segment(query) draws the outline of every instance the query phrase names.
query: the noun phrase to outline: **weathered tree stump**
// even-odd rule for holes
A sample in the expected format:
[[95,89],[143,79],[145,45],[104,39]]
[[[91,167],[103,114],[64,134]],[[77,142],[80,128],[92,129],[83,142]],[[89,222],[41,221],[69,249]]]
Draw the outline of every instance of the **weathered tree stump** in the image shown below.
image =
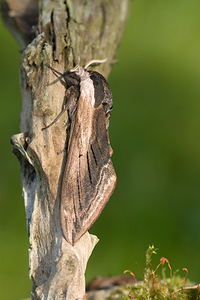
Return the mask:
[[45,131],[40,130],[61,112],[65,93],[64,87],[58,82],[52,85],[47,85],[55,80],[55,76],[44,64],[48,64],[62,73],[73,66],[73,57],[69,47],[73,46],[78,63],[82,66],[91,59],[102,59],[107,58],[107,62],[96,69],[106,77],[108,76],[120,43],[130,5],[130,0],[100,1],[91,0],[81,1],[40,0],[39,2],[30,0],[3,0],[1,4],[3,18],[6,25],[20,44],[23,51],[21,62],[20,77],[23,106],[21,116],[20,133],[12,137],[14,151],[20,163],[22,188],[25,205],[27,226],[30,244],[29,255],[30,278],[33,280],[32,299],[82,299],[85,293],[85,272],[87,261],[98,239],[87,232],[74,246],[69,245],[63,237],[60,221],[59,203],[63,169],[66,161],[66,154],[63,150],[67,139],[66,128],[62,123],[67,122],[67,114],[63,115],[52,127]]

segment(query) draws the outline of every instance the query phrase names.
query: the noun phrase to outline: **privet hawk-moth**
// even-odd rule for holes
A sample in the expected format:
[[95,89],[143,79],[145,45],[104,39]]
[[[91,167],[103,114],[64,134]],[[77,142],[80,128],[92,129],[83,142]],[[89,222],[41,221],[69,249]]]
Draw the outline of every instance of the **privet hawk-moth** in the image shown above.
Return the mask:
[[51,124],[42,129],[43,130],[51,126],[59,117],[64,111],[68,110],[70,125],[70,130],[67,151],[67,160],[63,176],[61,196],[60,213],[62,228],[64,236],[69,243],[74,245],[80,238],[93,224],[98,218],[114,190],[116,183],[116,174],[111,160],[112,150],[110,145],[108,131],[109,119],[113,104],[112,94],[107,81],[101,74],[95,71],[86,71],[90,64],[105,62],[103,61],[92,61],[84,67],[77,66],[63,74],[48,66],[55,74],[59,75],[58,79],[64,79],[66,103],[65,109],[61,113]]

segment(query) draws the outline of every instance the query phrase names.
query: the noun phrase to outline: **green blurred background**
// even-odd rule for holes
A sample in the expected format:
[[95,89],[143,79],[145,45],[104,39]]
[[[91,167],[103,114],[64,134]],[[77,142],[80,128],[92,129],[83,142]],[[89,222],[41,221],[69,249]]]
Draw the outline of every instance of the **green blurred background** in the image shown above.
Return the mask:
[[[145,252],[149,244],[154,244],[160,250],[155,258],[156,263],[163,256],[169,259],[173,270],[188,268],[190,279],[200,282],[200,240],[199,236],[200,218],[200,83],[200,0],[134,0],[118,55],[119,63],[113,67],[109,80],[114,98],[114,108],[111,119],[110,128],[111,144],[114,150],[113,161],[118,177],[117,187],[110,201],[90,232],[96,234],[100,239],[89,261],[87,271],[87,281],[96,275],[119,275],[126,269],[131,269],[138,277],[142,276],[136,262],[143,268]],[[1,23],[0,28],[1,45],[0,50],[0,95],[1,99],[0,120],[0,168],[0,299],[21,299],[30,295],[31,282],[28,278],[28,243],[23,200],[21,194],[19,166],[17,160],[12,153],[12,147],[9,143],[10,136],[19,132],[19,118],[21,106],[18,72],[20,61],[20,50],[15,41]]]

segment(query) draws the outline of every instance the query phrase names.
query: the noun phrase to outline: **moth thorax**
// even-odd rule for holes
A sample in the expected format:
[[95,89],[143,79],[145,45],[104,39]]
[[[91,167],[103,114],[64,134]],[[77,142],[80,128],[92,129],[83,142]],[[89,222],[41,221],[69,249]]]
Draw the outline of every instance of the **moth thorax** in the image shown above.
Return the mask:
[[87,80],[91,77],[90,76],[87,70],[86,71],[83,67],[79,67],[77,71],[76,70],[76,74],[80,77],[81,81]]
[[88,105],[94,107],[95,103],[95,99],[94,88],[93,82],[90,77],[88,72],[86,71],[85,70],[82,76],[80,75],[81,80],[80,84],[80,88],[81,96],[86,99],[85,100],[87,103],[88,101]]
[[81,77],[85,74],[83,73],[87,73],[86,72],[84,68],[77,65],[77,66],[70,70],[71,73],[74,72],[79,76]]

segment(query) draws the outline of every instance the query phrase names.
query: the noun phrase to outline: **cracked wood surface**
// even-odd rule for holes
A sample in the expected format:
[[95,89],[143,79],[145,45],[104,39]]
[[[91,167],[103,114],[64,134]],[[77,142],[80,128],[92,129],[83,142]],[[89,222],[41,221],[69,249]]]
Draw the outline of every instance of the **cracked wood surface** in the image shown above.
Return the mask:
[[30,244],[29,255],[30,278],[33,280],[32,299],[82,299],[85,292],[85,272],[87,261],[98,239],[87,232],[72,248],[63,237],[60,221],[59,203],[63,170],[66,162],[66,153],[61,151],[65,148],[66,138],[66,128],[63,124],[67,122],[67,112],[50,128],[42,132],[41,128],[50,123],[62,109],[65,91],[60,82],[50,85],[55,80],[55,76],[44,64],[48,64],[62,73],[73,66],[73,58],[68,46],[73,46],[78,64],[83,65],[91,59],[108,59],[106,63],[95,69],[107,77],[113,63],[121,39],[130,5],[130,0],[100,1],[89,0],[85,1],[51,1],[47,0],[33,1],[29,0],[23,1],[5,0],[1,2],[2,15],[6,25],[20,44],[23,51],[20,72],[20,78],[23,103],[21,115],[20,133],[12,137],[12,142],[14,146],[14,151],[20,163],[22,188],[25,205],[27,226]]

